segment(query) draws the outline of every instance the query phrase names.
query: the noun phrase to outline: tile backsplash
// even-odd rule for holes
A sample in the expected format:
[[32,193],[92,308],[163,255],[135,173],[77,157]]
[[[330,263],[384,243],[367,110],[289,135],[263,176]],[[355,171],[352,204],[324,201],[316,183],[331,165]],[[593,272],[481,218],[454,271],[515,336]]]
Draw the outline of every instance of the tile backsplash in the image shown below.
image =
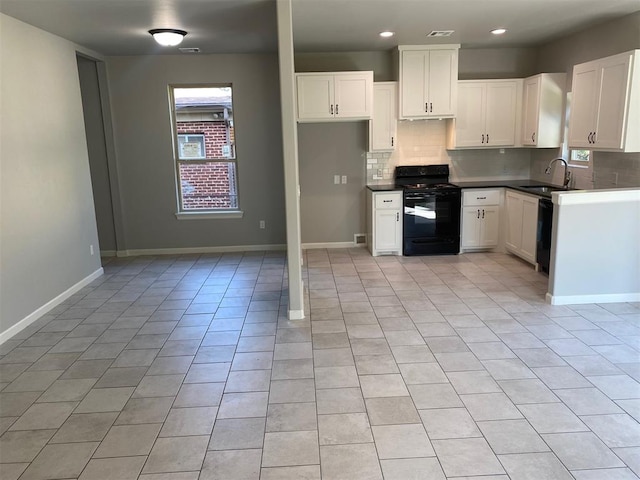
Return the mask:
[[367,184],[392,183],[395,166],[401,165],[450,164],[451,180],[466,181],[492,179],[496,177],[513,179],[530,178],[530,151],[526,149],[503,149],[504,154],[498,149],[476,150],[446,150],[446,130],[447,120],[422,120],[418,121],[398,121],[397,148],[392,152],[379,152],[367,153]]
[[[516,148],[496,149],[446,150],[446,120],[422,120],[420,121],[398,121],[397,149],[392,152],[367,152],[367,184],[393,183],[394,168],[399,165],[450,164],[452,181],[480,181],[498,178],[503,179],[531,179],[554,184],[562,184],[562,169],[559,163],[555,165],[550,176],[543,173],[551,159],[558,157],[558,149],[538,149]],[[593,152],[590,164],[585,168],[571,167],[573,188],[584,189],[595,189],[640,187],[640,153]]]
[[[640,153],[596,152],[592,152],[591,162],[585,167],[570,167],[572,178],[570,187],[580,189],[599,189],[640,187]],[[545,169],[551,160],[557,156],[544,150],[537,151],[532,155],[531,168],[531,178],[543,182],[561,185],[563,170],[558,163],[553,169],[551,175],[544,174]]]

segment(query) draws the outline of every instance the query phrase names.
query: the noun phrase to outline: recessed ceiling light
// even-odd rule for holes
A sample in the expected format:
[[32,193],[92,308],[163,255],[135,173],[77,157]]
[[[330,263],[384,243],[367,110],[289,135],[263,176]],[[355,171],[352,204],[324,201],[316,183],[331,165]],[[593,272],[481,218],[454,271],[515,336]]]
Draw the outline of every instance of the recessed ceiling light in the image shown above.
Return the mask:
[[501,35],[505,33],[506,33],[507,30],[504,28],[497,28],[492,30],[491,30],[490,34],[491,33],[495,35]]
[[388,31],[384,31],[379,33],[380,36],[385,38],[390,37],[392,37],[394,34],[394,32]]

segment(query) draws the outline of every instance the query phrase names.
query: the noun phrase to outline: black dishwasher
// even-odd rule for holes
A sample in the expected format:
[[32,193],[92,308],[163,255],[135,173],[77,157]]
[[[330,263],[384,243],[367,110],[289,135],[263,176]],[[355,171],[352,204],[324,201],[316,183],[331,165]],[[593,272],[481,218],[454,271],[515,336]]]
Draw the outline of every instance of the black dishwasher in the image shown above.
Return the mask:
[[551,199],[540,198],[538,209],[538,220],[537,235],[536,260],[540,271],[549,274],[549,270],[551,253],[552,226],[553,220],[553,204]]

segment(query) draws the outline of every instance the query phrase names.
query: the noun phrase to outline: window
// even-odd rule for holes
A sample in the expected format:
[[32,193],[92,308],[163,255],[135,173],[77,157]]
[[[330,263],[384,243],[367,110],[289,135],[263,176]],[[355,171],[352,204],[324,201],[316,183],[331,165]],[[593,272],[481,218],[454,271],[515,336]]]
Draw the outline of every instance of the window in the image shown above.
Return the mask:
[[235,149],[235,136],[231,85],[201,85],[199,86],[174,86],[170,87],[176,168],[177,188],[179,213],[238,212],[237,169]]
[[575,150],[570,150],[569,165],[586,168],[588,167],[591,155],[591,150]]

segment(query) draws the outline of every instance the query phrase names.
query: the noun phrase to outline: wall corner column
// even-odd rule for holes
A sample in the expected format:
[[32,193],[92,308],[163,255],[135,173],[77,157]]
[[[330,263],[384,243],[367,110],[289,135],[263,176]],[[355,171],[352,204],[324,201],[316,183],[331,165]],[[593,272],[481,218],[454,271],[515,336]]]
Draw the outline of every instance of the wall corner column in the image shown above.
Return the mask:
[[286,221],[289,297],[288,318],[294,320],[304,318],[304,290],[302,278],[302,253],[301,242],[299,180],[297,127],[295,113],[295,77],[292,20],[292,0],[277,0],[278,44],[282,127]]

